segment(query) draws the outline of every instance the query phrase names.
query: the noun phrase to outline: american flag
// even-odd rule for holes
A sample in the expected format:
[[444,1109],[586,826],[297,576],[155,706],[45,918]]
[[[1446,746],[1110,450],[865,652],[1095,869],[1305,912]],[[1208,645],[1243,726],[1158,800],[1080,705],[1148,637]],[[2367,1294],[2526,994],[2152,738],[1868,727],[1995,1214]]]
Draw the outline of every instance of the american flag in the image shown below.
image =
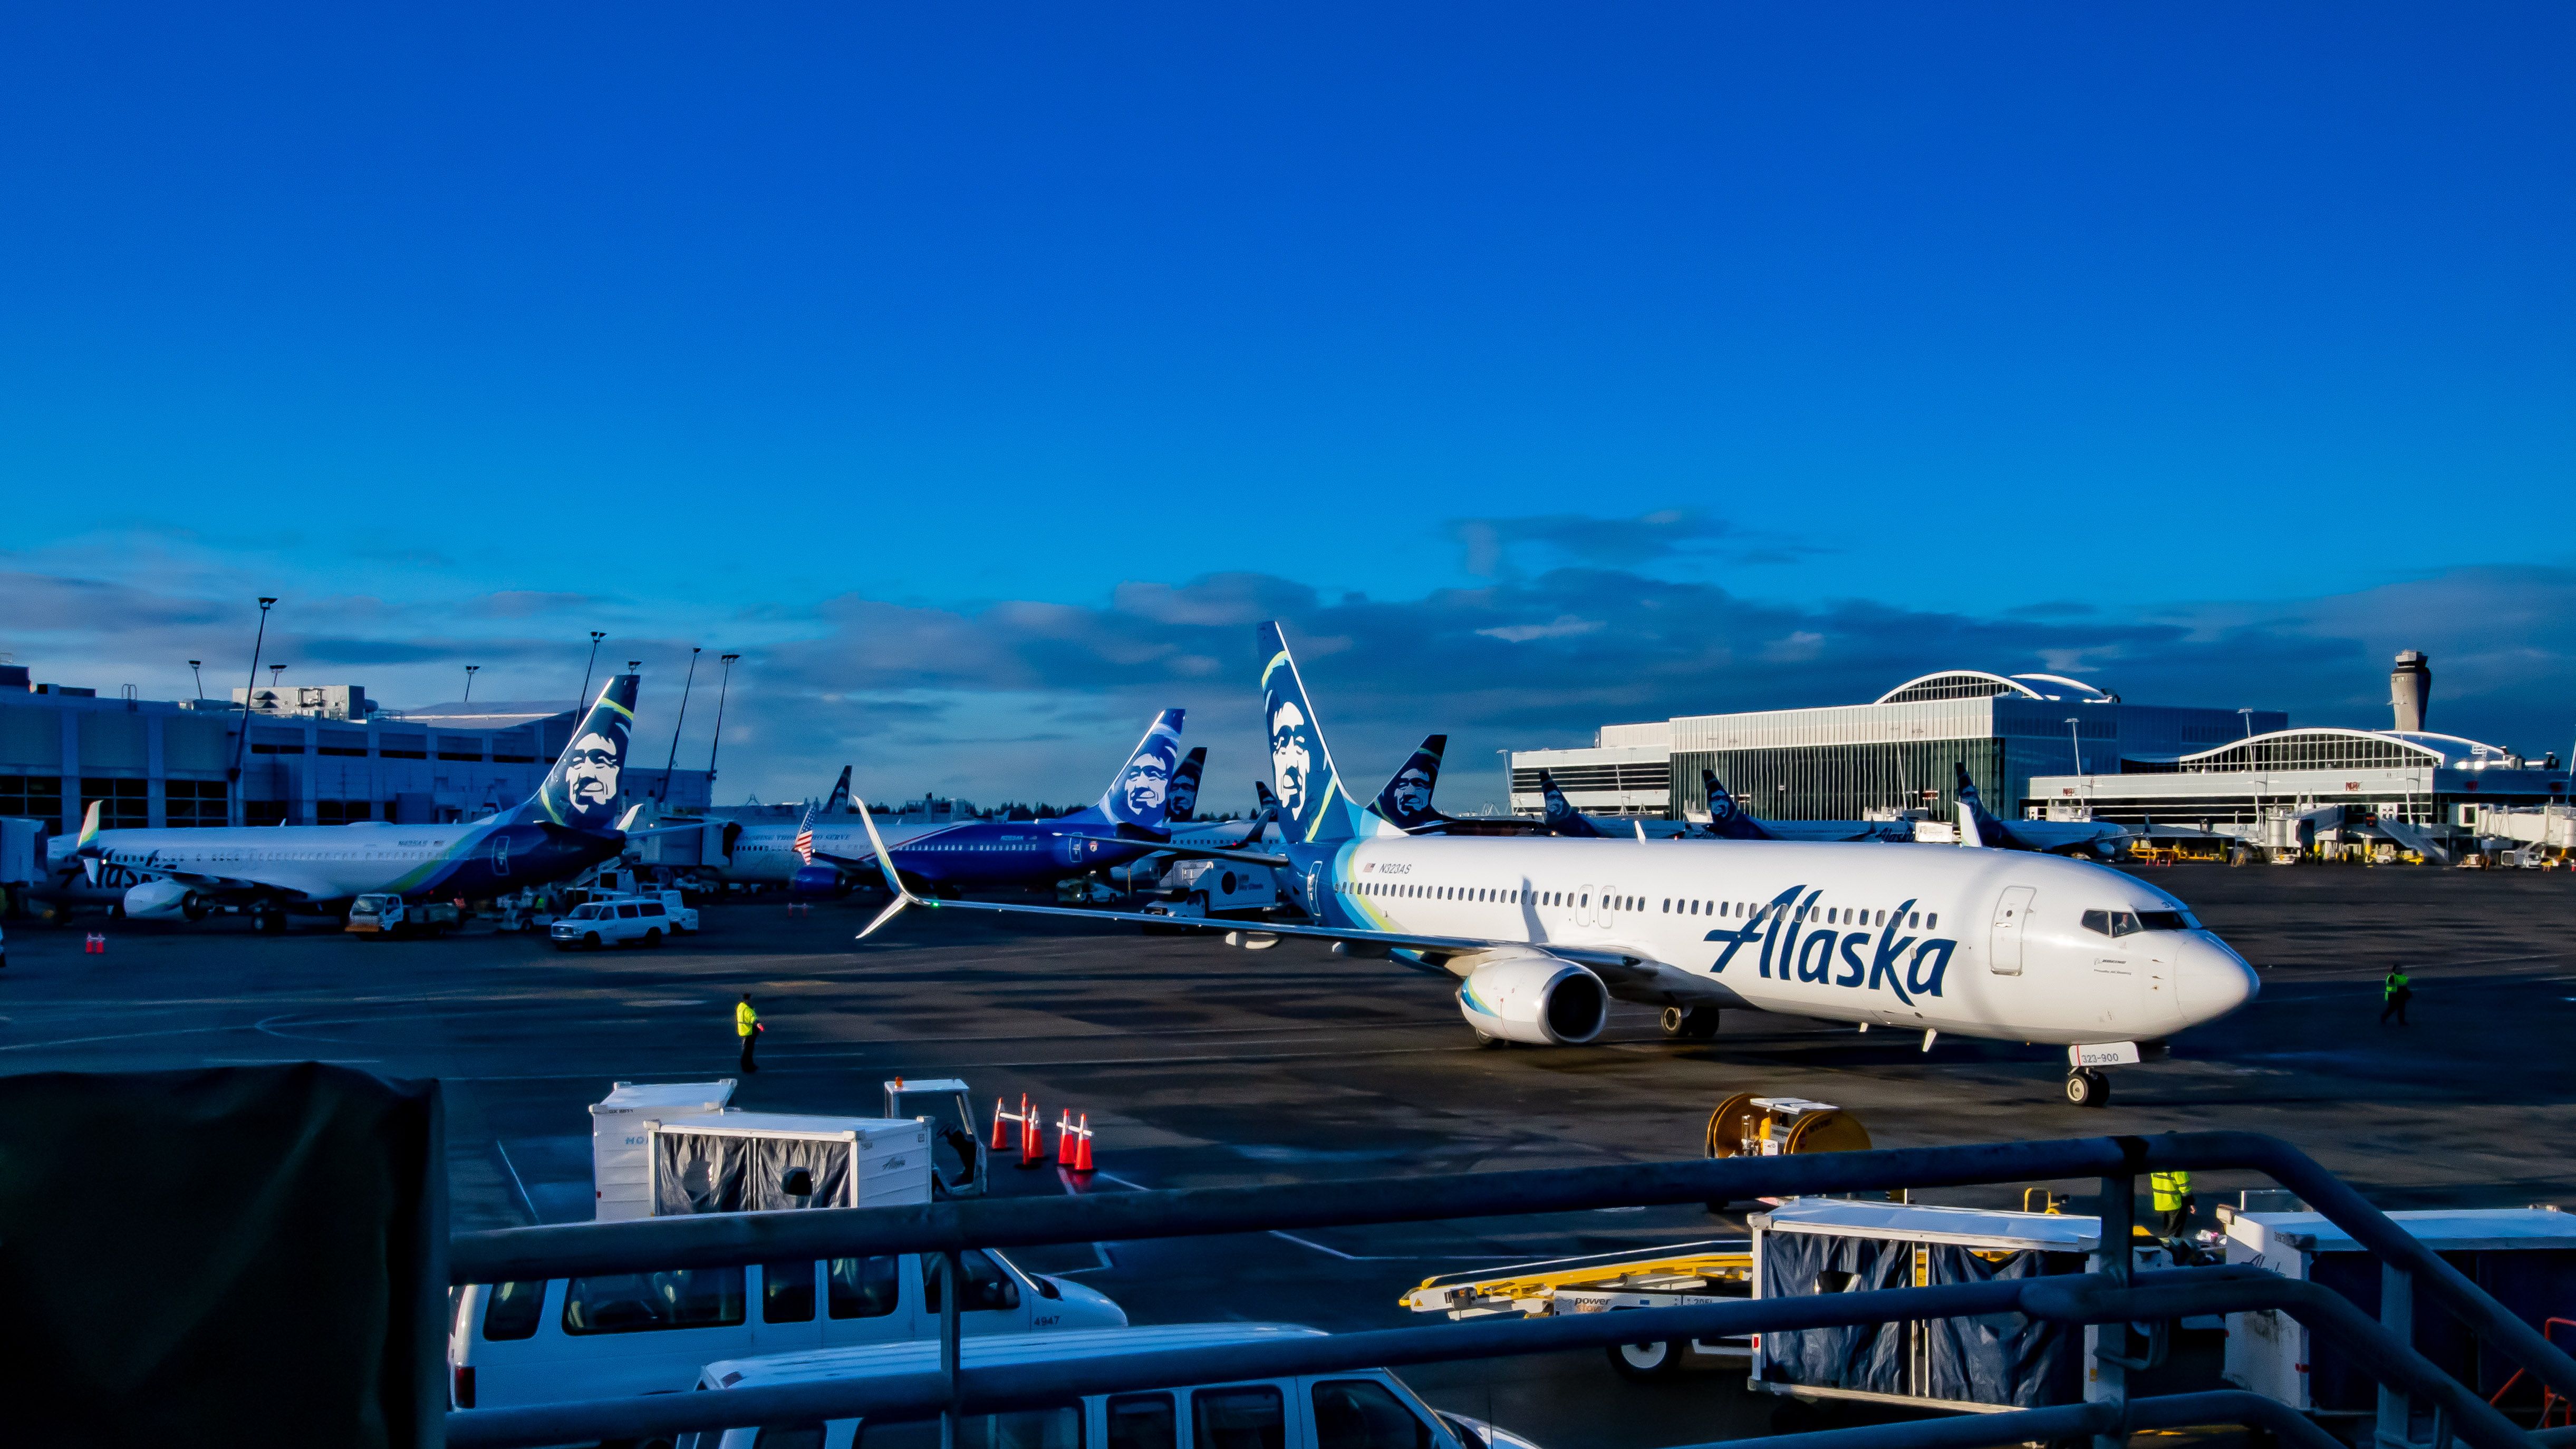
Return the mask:
[[811,827],[812,809],[810,805],[792,846],[804,864],[811,865],[814,854],[814,837]]

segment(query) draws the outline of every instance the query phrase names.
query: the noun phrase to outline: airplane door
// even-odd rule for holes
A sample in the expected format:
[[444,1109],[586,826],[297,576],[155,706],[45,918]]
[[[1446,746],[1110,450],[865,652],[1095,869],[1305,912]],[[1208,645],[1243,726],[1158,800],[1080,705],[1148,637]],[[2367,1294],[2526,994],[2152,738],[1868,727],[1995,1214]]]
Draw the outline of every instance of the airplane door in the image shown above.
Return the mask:
[[2023,949],[2027,918],[2036,893],[2034,887],[2014,886],[2003,890],[1996,906],[1990,937],[1990,969],[1994,974],[2017,975],[2022,973]]
[[1308,914],[1318,920],[1322,920],[1320,882],[1323,863],[1317,862],[1309,865],[1306,877],[1306,890]]
[[1599,894],[1596,887],[1586,884],[1581,887],[1578,896],[1578,904],[1574,919],[1576,925],[1589,926],[1599,924]]

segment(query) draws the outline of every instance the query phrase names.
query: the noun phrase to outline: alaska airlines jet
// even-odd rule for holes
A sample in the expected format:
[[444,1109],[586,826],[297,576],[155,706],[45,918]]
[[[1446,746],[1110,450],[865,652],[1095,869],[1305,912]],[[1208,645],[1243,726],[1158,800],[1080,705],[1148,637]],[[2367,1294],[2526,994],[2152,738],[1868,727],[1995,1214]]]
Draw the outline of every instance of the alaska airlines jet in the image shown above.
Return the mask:
[[861,806],[858,819],[809,817],[803,827],[780,822],[746,826],[735,840],[724,879],[787,885],[799,893],[819,895],[843,892],[858,873],[875,869],[877,842],[892,852],[893,866],[911,889],[947,897],[965,890],[1043,887],[1067,876],[1120,865],[1166,847],[1170,833],[1163,829],[1181,749],[1184,710],[1162,711],[1092,807],[1039,821],[969,820],[947,825],[896,826],[880,831]]
[[362,893],[399,894],[410,900],[493,895],[560,880],[620,854],[628,841],[615,812],[640,676],[620,674],[606,684],[534,797],[508,812],[467,824],[425,825],[361,822],[344,825],[101,830],[99,802],[93,802],[72,853],[93,876],[135,876],[121,903],[128,918],[203,917],[212,904],[249,906],[264,931],[284,930],[286,912],[331,913]]
[[2115,823],[2017,820],[2009,821],[1994,816],[1985,807],[1962,762],[1955,763],[1960,844],[2063,854],[2090,853],[2106,859],[2115,857],[2136,832]]
[[1922,1033],[1926,1050],[1941,1032],[2069,1048],[2068,1100],[2094,1106],[2108,1099],[2099,1065],[2140,1060],[2140,1046],[2233,1011],[2257,992],[2254,971],[2173,897],[2115,870],[2056,857],[1928,846],[1753,841],[1707,850],[1620,840],[1557,841],[1406,836],[1348,796],[1278,626],[1259,627],[1263,701],[1293,892],[1315,923],[1245,933],[1241,924],[985,903],[924,902],[902,886],[862,939],[911,904],[1121,920],[1185,929],[1231,929],[1237,942],[1259,948],[1284,935],[1330,940],[1341,955],[1390,955],[1451,978],[1458,1008],[1479,1041],[1581,1046],[1601,1034],[1611,999],[1662,1007],[1668,1035],[1708,1037],[1724,1008],[1764,1010]]
[[1709,837],[1728,840],[1884,841],[1903,842],[1913,840],[1911,821],[1831,820],[1761,820],[1748,813],[1712,770],[1701,770],[1709,815],[1705,829]]

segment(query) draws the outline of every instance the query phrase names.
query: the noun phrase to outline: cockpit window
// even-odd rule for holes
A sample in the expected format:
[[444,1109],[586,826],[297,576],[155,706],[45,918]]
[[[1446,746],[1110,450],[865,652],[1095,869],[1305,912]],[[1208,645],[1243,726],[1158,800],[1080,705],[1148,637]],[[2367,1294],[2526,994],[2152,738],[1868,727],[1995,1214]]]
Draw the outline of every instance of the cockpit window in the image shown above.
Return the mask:
[[2141,912],[2089,910],[2082,913],[2082,924],[2085,929],[2114,938],[2145,931],[2198,929],[2198,923],[2185,911],[2151,911]]

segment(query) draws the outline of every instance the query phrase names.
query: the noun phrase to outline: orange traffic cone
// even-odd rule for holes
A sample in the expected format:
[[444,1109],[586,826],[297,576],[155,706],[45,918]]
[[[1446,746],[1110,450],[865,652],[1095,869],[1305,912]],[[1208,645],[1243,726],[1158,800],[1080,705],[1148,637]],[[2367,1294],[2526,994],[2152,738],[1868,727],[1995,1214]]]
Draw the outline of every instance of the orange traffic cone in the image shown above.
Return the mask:
[[997,1096],[993,1120],[990,1151],[997,1153],[1003,1150],[1006,1144],[1003,1124],[1007,1117],[1003,1100]]
[[1024,1116],[1022,1125],[1021,1152],[1018,1166],[1023,1169],[1032,1169],[1042,1165],[1042,1142],[1044,1131],[1042,1123],[1034,1110],[1028,1110]]
[[1088,1125],[1086,1112],[1081,1118],[1078,1129],[1079,1143],[1072,1165],[1072,1171],[1079,1173],[1090,1173],[1095,1170],[1093,1153],[1092,1132]]
[[1076,1138],[1072,1115],[1069,1110],[1061,1115],[1057,1130],[1057,1148],[1056,1161],[1059,1166],[1069,1167],[1073,1164]]

